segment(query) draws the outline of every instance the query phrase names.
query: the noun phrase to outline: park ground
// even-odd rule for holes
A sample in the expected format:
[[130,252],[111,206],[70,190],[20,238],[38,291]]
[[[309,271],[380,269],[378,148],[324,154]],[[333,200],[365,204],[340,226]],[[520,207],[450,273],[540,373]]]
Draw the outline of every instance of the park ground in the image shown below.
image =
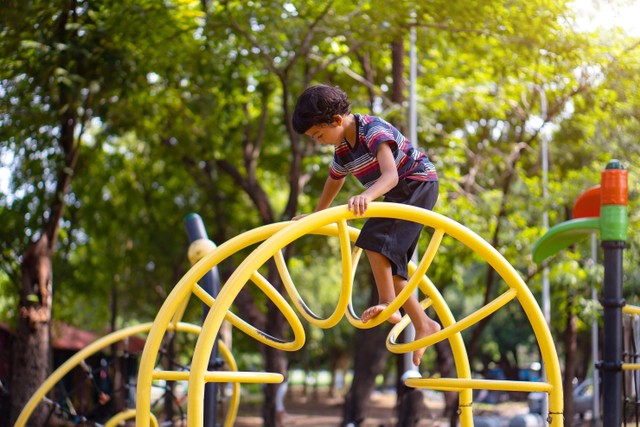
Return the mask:
[[[288,415],[285,423],[286,427],[338,427],[342,419],[342,406],[345,400],[340,397],[330,397],[328,393],[321,391],[307,397],[297,387],[290,387],[285,400]],[[396,402],[395,392],[374,391],[366,410],[366,418],[361,427],[390,427],[395,426],[396,420],[394,409]],[[529,413],[527,402],[510,402],[494,404],[474,404],[474,417],[489,417],[498,419],[500,425],[508,426],[509,420],[518,415]],[[425,406],[418,426],[449,427],[449,421],[439,417],[442,412],[443,404],[441,396],[437,392],[423,391]],[[241,403],[235,426],[240,427],[258,427],[262,426],[259,403]]]

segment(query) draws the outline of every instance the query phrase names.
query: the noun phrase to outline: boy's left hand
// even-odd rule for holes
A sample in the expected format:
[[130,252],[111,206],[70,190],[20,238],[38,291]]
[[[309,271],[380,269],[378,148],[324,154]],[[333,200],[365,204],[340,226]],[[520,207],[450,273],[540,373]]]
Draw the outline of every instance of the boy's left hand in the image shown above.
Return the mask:
[[348,201],[348,209],[356,215],[363,215],[367,209],[369,204],[371,200],[368,196],[360,194],[355,196],[350,197]]

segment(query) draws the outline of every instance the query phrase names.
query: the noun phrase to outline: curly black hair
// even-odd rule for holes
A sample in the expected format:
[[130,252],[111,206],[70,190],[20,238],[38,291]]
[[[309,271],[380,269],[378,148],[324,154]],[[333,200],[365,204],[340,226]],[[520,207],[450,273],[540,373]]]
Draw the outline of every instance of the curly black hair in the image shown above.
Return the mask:
[[295,131],[300,134],[304,134],[308,129],[315,125],[333,123],[335,115],[343,115],[351,113],[350,104],[346,95],[340,88],[321,84],[309,87],[299,96],[293,113],[292,122]]

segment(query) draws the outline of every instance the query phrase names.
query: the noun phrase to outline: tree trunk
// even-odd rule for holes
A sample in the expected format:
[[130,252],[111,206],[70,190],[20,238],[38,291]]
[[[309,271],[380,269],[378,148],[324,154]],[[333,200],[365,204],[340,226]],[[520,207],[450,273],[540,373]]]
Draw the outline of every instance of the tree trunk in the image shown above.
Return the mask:
[[[44,224],[39,240],[26,249],[21,263],[22,283],[18,305],[18,324],[12,350],[12,367],[21,367],[11,371],[10,419],[14,422],[27,402],[40,385],[45,381],[51,370],[50,327],[53,288],[51,259],[56,245],[60,222],[65,208],[65,197],[69,190],[79,153],[79,145],[74,144],[74,134],[77,118],[73,112],[67,111],[60,118],[60,137],[58,142],[65,154],[63,163],[58,166],[55,192],[50,204],[48,221]],[[32,415],[30,425],[41,426],[47,415],[44,407],[41,405]],[[63,90],[61,98],[66,101],[67,90]]]
[[[262,344],[262,348],[265,364],[265,372],[282,373],[285,377],[284,381],[287,381],[287,358],[284,352]],[[264,389],[264,399],[262,407],[263,423],[264,427],[276,427],[276,393],[280,384],[267,384]],[[267,315],[265,321],[265,331],[270,334],[276,337],[283,337],[286,320],[283,315],[273,302],[269,301],[267,304]],[[273,261],[268,264],[269,271],[268,275],[270,283],[281,293],[284,291],[278,271]]]
[[[36,389],[45,381],[51,370],[50,337],[50,325],[52,293],[51,251],[48,236],[44,234],[37,242],[28,248],[23,257],[22,268],[22,287],[20,293],[18,312],[19,313],[16,334],[12,347],[12,361],[10,395],[10,424],[14,423],[22,410]],[[29,421],[29,425],[40,426],[45,424],[48,414],[47,407],[41,404],[34,411]]]
[[[264,427],[276,427],[276,393],[280,384],[267,384],[264,391],[264,401],[262,407],[262,411]],[[287,381],[287,360],[285,352],[273,348],[269,346],[264,346],[265,371],[280,373],[285,376],[285,381]],[[274,332],[274,331],[283,332],[285,321],[284,317],[279,310],[274,304],[269,303],[269,309],[267,319],[267,331]],[[279,334],[275,336],[283,336]]]
[[382,370],[389,356],[385,343],[387,332],[387,328],[379,327],[375,328],[358,330],[356,333],[354,368],[354,374],[351,386],[346,396],[343,411],[343,417],[342,426],[352,425],[357,426],[365,419],[365,404],[375,387],[375,378]]
[[[351,386],[345,398],[342,426],[358,426],[365,419],[365,404],[375,387],[375,377],[381,373],[390,354],[386,348],[385,342],[390,327],[381,325],[370,329],[359,329],[356,333],[354,359],[354,374]],[[369,305],[374,304],[379,299],[375,286],[372,286]],[[371,284],[374,278],[370,274]]]

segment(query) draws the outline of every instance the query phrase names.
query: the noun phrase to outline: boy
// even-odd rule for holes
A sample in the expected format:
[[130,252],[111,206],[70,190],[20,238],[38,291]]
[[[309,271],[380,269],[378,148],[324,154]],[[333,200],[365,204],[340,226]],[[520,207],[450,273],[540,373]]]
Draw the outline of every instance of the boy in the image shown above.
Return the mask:
[[[351,173],[366,187],[363,192],[348,199],[348,208],[356,215],[363,215],[370,202],[384,195],[384,201],[402,203],[432,209],[438,197],[438,179],[434,166],[425,155],[412,148],[408,141],[395,127],[378,117],[351,113],[349,102],[345,93],[338,88],[325,85],[316,85],[306,89],[299,97],[293,115],[293,126],[296,132],[307,135],[319,144],[335,146],[334,157],[328,176],[316,207],[315,212],[328,208],[342,187],[346,176]],[[406,285],[408,278],[408,263],[413,253],[423,226],[417,223],[389,218],[371,218],[366,221],[355,244],[365,250],[371,266],[379,296],[379,303],[365,310],[360,318],[365,323],[381,313]],[[403,306],[414,325],[416,340],[440,331],[440,325],[425,314],[415,295],[411,296]],[[413,364],[419,365],[425,348],[414,351]],[[388,320],[396,324],[402,318],[397,311]]]

